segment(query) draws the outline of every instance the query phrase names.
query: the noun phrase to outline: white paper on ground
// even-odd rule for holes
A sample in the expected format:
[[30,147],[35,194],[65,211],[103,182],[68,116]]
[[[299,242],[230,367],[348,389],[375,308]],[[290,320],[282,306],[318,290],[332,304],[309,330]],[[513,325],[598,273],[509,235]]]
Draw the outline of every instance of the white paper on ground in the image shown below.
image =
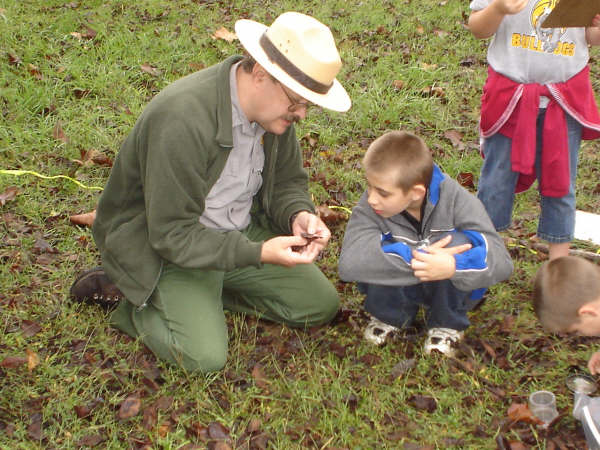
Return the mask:
[[575,226],[574,235],[576,239],[583,240],[589,240],[596,244],[600,245],[600,215],[578,210],[577,209],[575,217]]

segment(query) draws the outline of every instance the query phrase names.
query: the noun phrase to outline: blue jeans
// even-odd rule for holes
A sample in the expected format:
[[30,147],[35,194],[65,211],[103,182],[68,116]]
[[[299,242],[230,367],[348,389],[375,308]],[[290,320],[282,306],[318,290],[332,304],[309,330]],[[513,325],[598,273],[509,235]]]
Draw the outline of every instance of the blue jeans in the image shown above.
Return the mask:
[[[519,175],[511,170],[511,139],[499,133],[484,140],[483,151],[485,157],[481,172],[478,190],[478,197],[484,205],[497,231],[505,230],[510,226],[516,185]],[[538,225],[537,235],[548,242],[553,243],[563,243],[570,242],[573,238],[575,222],[575,194],[578,154],[581,141],[582,126],[574,119],[567,114],[568,141],[570,168],[570,183],[569,192],[563,197],[549,197],[542,195],[540,201],[541,213]],[[543,125],[545,116],[545,109],[540,109],[537,120],[537,142],[535,167],[538,180],[540,180]]]
[[470,292],[460,291],[453,286],[450,280],[440,280],[442,281],[429,282],[408,286],[388,286],[359,283],[358,288],[366,297],[364,307],[370,314],[383,322],[400,328],[411,326],[418,312],[420,306],[424,306],[426,310],[426,328],[441,327],[462,330],[466,329],[470,324],[467,313],[477,302],[470,301]]

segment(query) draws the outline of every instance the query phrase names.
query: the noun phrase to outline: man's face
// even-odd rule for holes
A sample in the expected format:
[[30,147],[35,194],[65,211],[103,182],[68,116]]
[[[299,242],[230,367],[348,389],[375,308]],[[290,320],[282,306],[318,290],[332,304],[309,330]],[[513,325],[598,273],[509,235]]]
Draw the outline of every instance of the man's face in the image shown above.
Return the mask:
[[264,81],[261,87],[262,90],[256,106],[256,122],[260,124],[266,131],[279,135],[283,134],[289,127],[293,123],[298,122],[306,117],[307,111],[311,104],[278,81],[269,76]]
[[417,199],[412,189],[405,193],[401,188],[396,185],[396,174],[394,170],[390,170],[380,173],[372,171],[367,171],[366,176],[367,181],[368,203],[377,214],[385,218],[389,218],[406,210],[419,209],[421,205],[421,199]]

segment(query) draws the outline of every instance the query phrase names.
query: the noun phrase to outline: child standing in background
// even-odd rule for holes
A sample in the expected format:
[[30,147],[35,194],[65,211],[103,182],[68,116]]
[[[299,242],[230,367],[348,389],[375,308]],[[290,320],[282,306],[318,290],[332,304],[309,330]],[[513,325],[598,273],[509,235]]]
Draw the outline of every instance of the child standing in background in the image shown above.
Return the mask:
[[591,28],[542,28],[543,23],[556,4],[557,0],[472,0],[468,26],[475,37],[482,39],[492,37],[488,50],[488,78],[483,89],[480,124],[484,161],[480,178],[478,195],[498,231],[507,229],[511,222],[514,193],[526,190],[537,177],[541,196],[541,212],[537,233],[540,238],[548,242],[550,259],[568,255],[570,242],[573,238],[575,219],[575,188],[580,140],[600,138],[600,119],[590,80],[588,62],[588,45],[600,45],[600,14],[595,17]]

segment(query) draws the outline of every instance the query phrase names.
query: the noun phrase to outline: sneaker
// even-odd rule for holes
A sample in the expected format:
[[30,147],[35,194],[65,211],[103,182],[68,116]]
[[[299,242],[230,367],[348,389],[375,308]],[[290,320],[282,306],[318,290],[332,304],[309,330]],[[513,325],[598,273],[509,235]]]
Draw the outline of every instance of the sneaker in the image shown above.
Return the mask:
[[79,275],[70,288],[70,297],[75,301],[93,303],[98,305],[106,309],[111,309],[117,305],[124,296],[114,283],[112,283],[101,267],[96,267],[86,271]]
[[371,319],[364,332],[364,338],[371,343],[375,345],[380,346],[385,343],[386,339],[390,334],[399,330],[398,328],[383,322],[372,316]]
[[432,328],[428,330],[428,334],[424,346],[424,350],[426,354],[430,354],[432,351],[436,351],[450,357],[454,357],[456,353],[456,345],[463,339],[464,332],[448,328]]

